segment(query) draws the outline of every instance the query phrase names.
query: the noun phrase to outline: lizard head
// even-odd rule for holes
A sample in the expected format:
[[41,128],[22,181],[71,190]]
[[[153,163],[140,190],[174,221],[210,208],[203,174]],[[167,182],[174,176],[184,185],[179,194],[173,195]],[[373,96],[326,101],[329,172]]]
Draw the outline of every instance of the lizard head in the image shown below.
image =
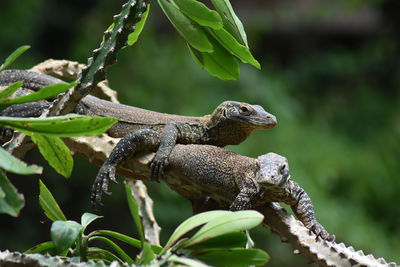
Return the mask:
[[247,125],[254,129],[270,129],[276,125],[277,121],[275,116],[265,111],[261,106],[257,105],[252,105],[247,103],[231,101],[225,101],[217,107],[214,113],[220,113],[218,115],[223,117],[228,120],[238,121]]
[[260,169],[259,176],[257,180],[263,187],[279,186],[286,182],[290,179],[289,167],[287,159],[284,157],[275,153],[270,152],[266,154],[262,155],[257,158],[260,164]]

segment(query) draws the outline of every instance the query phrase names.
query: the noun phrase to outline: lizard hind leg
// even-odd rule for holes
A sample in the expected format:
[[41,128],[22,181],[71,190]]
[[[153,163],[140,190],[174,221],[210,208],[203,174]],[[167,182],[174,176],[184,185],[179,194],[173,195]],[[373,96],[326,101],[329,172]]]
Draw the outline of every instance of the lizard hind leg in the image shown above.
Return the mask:
[[119,141],[103,164],[98,173],[93,184],[91,192],[91,202],[93,207],[95,208],[97,204],[101,204],[102,193],[111,194],[108,190],[108,185],[110,180],[116,182],[115,174],[116,170],[116,167],[133,154],[140,151],[154,151],[159,145],[160,136],[156,131],[149,129],[142,129],[126,135]]

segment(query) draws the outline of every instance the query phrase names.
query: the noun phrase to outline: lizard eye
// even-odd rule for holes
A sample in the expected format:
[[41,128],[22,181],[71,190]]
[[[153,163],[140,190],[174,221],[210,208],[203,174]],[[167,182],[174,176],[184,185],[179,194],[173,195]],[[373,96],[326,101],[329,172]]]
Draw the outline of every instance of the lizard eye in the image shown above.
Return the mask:
[[242,104],[239,106],[239,110],[241,114],[245,115],[249,115],[252,111],[252,109],[246,105]]

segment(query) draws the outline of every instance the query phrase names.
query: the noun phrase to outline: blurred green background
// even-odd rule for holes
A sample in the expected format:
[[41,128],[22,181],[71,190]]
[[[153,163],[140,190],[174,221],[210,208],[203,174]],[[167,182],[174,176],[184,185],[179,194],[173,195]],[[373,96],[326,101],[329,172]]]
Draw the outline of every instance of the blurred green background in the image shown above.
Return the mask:
[[[364,251],[400,263],[400,178],[400,62],[400,2],[396,0],[336,0],[298,0],[236,1],[231,2],[245,26],[251,50],[262,65],[261,71],[241,63],[241,72],[239,81],[224,82],[212,77],[193,62],[184,43],[154,1],[145,29],[136,45],[122,51],[119,55],[118,64],[110,69],[109,78],[111,87],[117,90],[120,102],[163,112],[190,115],[207,115],[221,102],[227,99],[259,104],[278,117],[278,124],[273,130],[255,132],[241,145],[227,148],[242,154],[254,157],[272,151],[288,157],[293,179],[303,186],[314,202],[317,218],[337,239]],[[74,60],[85,63],[92,50],[98,46],[103,32],[111,23],[112,16],[118,13],[123,1],[34,0],[0,1],[0,56],[2,60],[20,45],[28,44],[33,47],[13,64],[12,68],[28,68],[49,58]],[[0,214],[0,249],[24,250],[38,243],[49,240],[50,221],[46,221],[38,203],[38,177],[9,176],[14,184],[25,195],[26,205],[18,219]],[[74,175],[67,181],[47,167],[41,177],[55,196],[69,219],[79,220],[83,212],[92,211],[89,206],[90,186],[98,170],[79,155],[75,160]],[[162,228],[162,242],[180,222],[191,214],[190,204],[163,184],[148,183],[150,194],[154,201],[156,217]],[[93,228],[107,228],[134,235],[136,230],[128,211],[121,184],[110,187],[114,195],[104,198],[105,207],[99,213],[106,217],[94,224]],[[299,266],[308,265],[303,256],[294,256],[289,245],[281,243],[277,237],[261,227],[252,231],[257,247],[265,249],[272,257],[269,266]],[[32,150],[27,161],[45,164],[37,152]]]

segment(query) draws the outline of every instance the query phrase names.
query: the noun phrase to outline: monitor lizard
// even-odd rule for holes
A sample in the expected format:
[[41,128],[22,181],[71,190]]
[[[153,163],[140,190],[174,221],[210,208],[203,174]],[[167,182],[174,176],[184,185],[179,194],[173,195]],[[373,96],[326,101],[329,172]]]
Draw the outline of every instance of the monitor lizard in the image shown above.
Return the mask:
[[[161,113],[107,101],[88,95],[82,99],[75,109],[76,113],[91,116],[95,115],[116,117],[119,121],[107,131],[111,137],[122,137],[100,169],[93,186],[91,195],[92,203],[101,203],[101,196],[103,192],[108,193],[108,180],[115,181],[115,168],[131,154],[138,151],[158,151],[150,164],[152,171],[151,177],[157,180],[161,177],[164,169],[168,164],[168,157],[176,143],[187,144],[209,144],[218,146],[235,145],[243,142],[254,129],[269,129],[275,126],[277,122],[275,116],[265,111],[261,106],[232,101],[226,101],[220,104],[211,114],[200,117],[181,116]],[[23,88],[37,90],[46,85],[64,82],[51,76],[23,70],[5,70],[0,73],[0,86],[5,86],[17,81],[24,81]],[[42,112],[37,112],[51,104],[47,102],[23,104],[12,106],[3,111],[0,115],[7,116],[36,116]]]

